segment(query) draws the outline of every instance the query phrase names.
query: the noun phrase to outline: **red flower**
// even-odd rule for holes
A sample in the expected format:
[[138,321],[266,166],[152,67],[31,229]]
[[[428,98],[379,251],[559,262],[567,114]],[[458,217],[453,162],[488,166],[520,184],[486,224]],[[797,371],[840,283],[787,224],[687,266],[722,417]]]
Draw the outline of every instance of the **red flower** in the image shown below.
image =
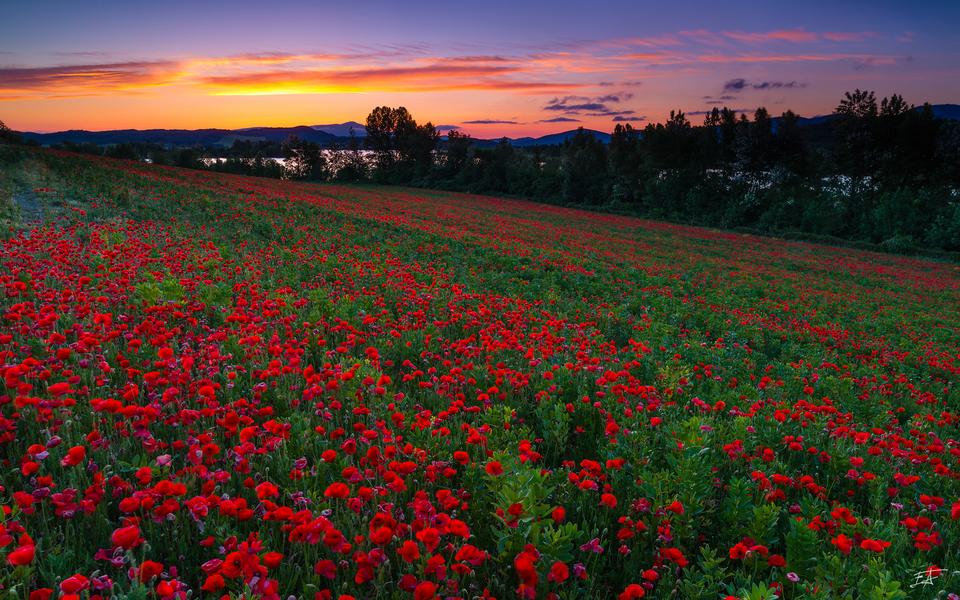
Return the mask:
[[81,574],[76,574],[62,581],[59,586],[61,591],[68,594],[76,594],[88,588],[89,586],[89,579],[85,576]]
[[684,514],[685,510],[683,504],[679,501],[674,501],[666,507],[666,510],[674,513],[680,515]]
[[635,600],[644,597],[646,593],[642,585],[633,583],[635,584],[629,584],[618,596],[618,600]]
[[749,551],[749,547],[742,543],[743,542],[739,542],[731,547],[728,552],[729,558],[732,560],[741,560],[746,557],[746,556]]
[[565,563],[561,561],[556,561],[551,567],[547,580],[559,583],[566,581],[569,577],[569,569]]
[[617,507],[617,499],[615,495],[608,493],[604,493],[601,497],[601,503],[607,507],[611,509]]
[[114,548],[121,548],[128,550],[139,546],[144,540],[140,536],[140,530],[138,526],[134,524],[115,530],[111,536],[111,542]]
[[660,552],[663,557],[673,562],[682,568],[686,567],[689,563],[680,549],[670,547],[672,548],[662,548]]
[[418,545],[411,540],[405,540],[398,552],[403,560],[408,563],[412,563],[420,558],[420,551]]
[[891,545],[891,542],[881,540],[869,539],[864,539],[860,544],[860,548],[873,552],[882,553],[885,549]]
[[558,524],[564,521],[566,516],[566,510],[562,507],[555,507],[551,513],[551,517],[554,522]]
[[539,578],[536,568],[536,563],[537,557],[533,554],[524,550],[516,556],[514,562],[515,569],[522,583],[527,586],[532,588],[536,586]]
[[324,492],[324,496],[330,498],[341,498],[339,499],[347,498],[350,494],[350,490],[348,486],[341,482],[336,482],[329,485]]
[[263,563],[267,568],[272,569],[279,567],[281,565],[284,555],[278,552],[267,552],[263,557]]
[[35,557],[35,546],[31,538],[24,533],[20,538],[18,547],[17,547],[7,555],[7,563],[12,566],[24,566],[32,563]]
[[499,461],[491,461],[485,466],[485,470],[489,475],[494,476],[498,476],[502,475],[504,471],[502,466]]
[[832,544],[845,555],[850,554],[853,546],[853,541],[844,534],[840,534],[831,541]]
[[469,544],[466,544],[458,551],[455,557],[455,560],[468,563],[473,566],[481,566],[487,557],[487,554],[474,546]]
[[314,567],[315,574],[330,579],[334,579],[336,576],[336,563],[329,559],[324,559],[317,562]]
[[201,587],[201,590],[210,593],[214,593],[226,587],[226,582],[223,576],[218,573],[214,573],[207,577]]
[[371,542],[377,545],[385,545],[389,543],[393,536],[393,530],[387,526],[382,526],[371,532],[370,537]]
[[145,560],[140,566],[137,572],[137,579],[142,583],[146,583],[155,577],[159,576],[163,570],[163,564],[152,560]]
[[433,600],[436,596],[437,585],[435,583],[428,581],[424,581],[419,583],[414,590],[414,600]]
[[256,486],[256,494],[259,499],[262,500],[279,496],[279,491],[276,485],[269,482],[264,482]]
[[440,538],[439,531],[435,528],[426,528],[416,534],[416,538],[426,546],[428,550],[432,552],[439,544]]
[[75,466],[83,462],[86,456],[86,449],[82,446],[74,446],[68,450],[67,454],[61,459],[60,464],[65,467]]

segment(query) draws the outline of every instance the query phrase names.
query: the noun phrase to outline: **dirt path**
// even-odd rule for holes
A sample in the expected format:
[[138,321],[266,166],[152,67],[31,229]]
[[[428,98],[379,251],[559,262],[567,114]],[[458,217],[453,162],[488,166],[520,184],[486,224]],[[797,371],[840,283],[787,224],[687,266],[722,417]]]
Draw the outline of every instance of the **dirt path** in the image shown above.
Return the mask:
[[13,194],[13,200],[14,204],[19,211],[20,223],[25,224],[42,222],[45,220],[46,212],[43,200],[34,191],[22,191]]

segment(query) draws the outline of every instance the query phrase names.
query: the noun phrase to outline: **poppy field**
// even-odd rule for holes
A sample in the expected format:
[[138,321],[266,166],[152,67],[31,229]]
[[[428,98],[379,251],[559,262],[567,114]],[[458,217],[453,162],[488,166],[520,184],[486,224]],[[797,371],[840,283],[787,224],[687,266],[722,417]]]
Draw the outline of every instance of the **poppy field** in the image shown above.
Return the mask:
[[7,598],[265,599],[430,598],[948,598],[960,593],[960,269],[956,264],[784,241],[504,199],[392,187],[315,185],[217,174],[0,145],[0,199],[6,203],[0,253],[0,507],[0,587]]

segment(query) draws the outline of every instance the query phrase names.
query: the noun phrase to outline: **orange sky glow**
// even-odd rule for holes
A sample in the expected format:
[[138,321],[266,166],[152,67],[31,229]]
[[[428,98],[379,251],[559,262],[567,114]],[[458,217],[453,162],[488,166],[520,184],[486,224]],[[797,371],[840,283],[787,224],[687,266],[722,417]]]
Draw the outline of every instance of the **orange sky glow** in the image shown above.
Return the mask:
[[[451,41],[370,40],[367,44],[304,41],[296,36],[271,36],[269,50],[239,51],[238,43],[221,43],[222,50],[157,43],[139,51],[118,40],[105,50],[52,49],[53,41],[0,42],[0,118],[17,130],[238,127],[306,125],[364,119],[374,105],[405,105],[418,120],[459,126],[477,137],[533,135],[584,126],[609,132],[617,121],[640,125],[661,120],[673,109],[685,109],[696,123],[703,112],[721,104],[745,111],[763,105],[776,115],[789,108],[806,115],[829,113],[843,92],[855,86],[876,89],[878,94],[903,93],[910,102],[947,102],[960,97],[954,39],[936,53],[911,30],[893,29],[883,20],[878,30],[784,26],[676,28],[642,35],[592,35],[531,42]],[[250,46],[262,46],[262,41],[251,36]]]

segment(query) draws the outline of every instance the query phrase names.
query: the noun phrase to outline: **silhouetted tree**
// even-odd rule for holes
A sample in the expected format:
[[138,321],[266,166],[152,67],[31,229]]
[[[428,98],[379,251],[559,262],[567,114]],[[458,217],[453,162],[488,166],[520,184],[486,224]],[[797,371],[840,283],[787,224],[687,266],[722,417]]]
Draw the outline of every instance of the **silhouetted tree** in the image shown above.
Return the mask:
[[12,130],[2,121],[0,121],[0,142],[11,143],[17,144],[22,142],[22,137],[19,133]]
[[367,134],[365,141],[367,146],[375,153],[376,166],[378,170],[386,170],[392,168],[396,160],[394,143],[399,119],[409,117],[405,108],[401,107],[397,109],[385,106],[381,106],[373,109],[367,117],[365,126]]
[[602,204],[607,200],[606,195],[607,174],[606,147],[590,133],[580,127],[574,136],[564,144],[565,153],[563,187],[563,196],[565,201],[576,204]]
[[291,179],[322,181],[326,179],[328,175],[327,162],[323,150],[319,144],[301,139],[292,135],[283,146],[285,161],[284,170],[285,176]]
[[456,130],[452,130],[448,132],[445,146],[446,150],[445,157],[444,170],[448,177],[452,177],[461,172],[466,165],[469,158],[469,153],[472,140],[469,134],[463,133]]
[[383,180],[405,179],[411,176],[424,176],[433,164],[433,153],[440,135],[430,122],[419,126],[405,107],[394,108],[383,106],[375,108],[368,116],[366,124],[367,134],[367,145],[375,152],[377,173]]

